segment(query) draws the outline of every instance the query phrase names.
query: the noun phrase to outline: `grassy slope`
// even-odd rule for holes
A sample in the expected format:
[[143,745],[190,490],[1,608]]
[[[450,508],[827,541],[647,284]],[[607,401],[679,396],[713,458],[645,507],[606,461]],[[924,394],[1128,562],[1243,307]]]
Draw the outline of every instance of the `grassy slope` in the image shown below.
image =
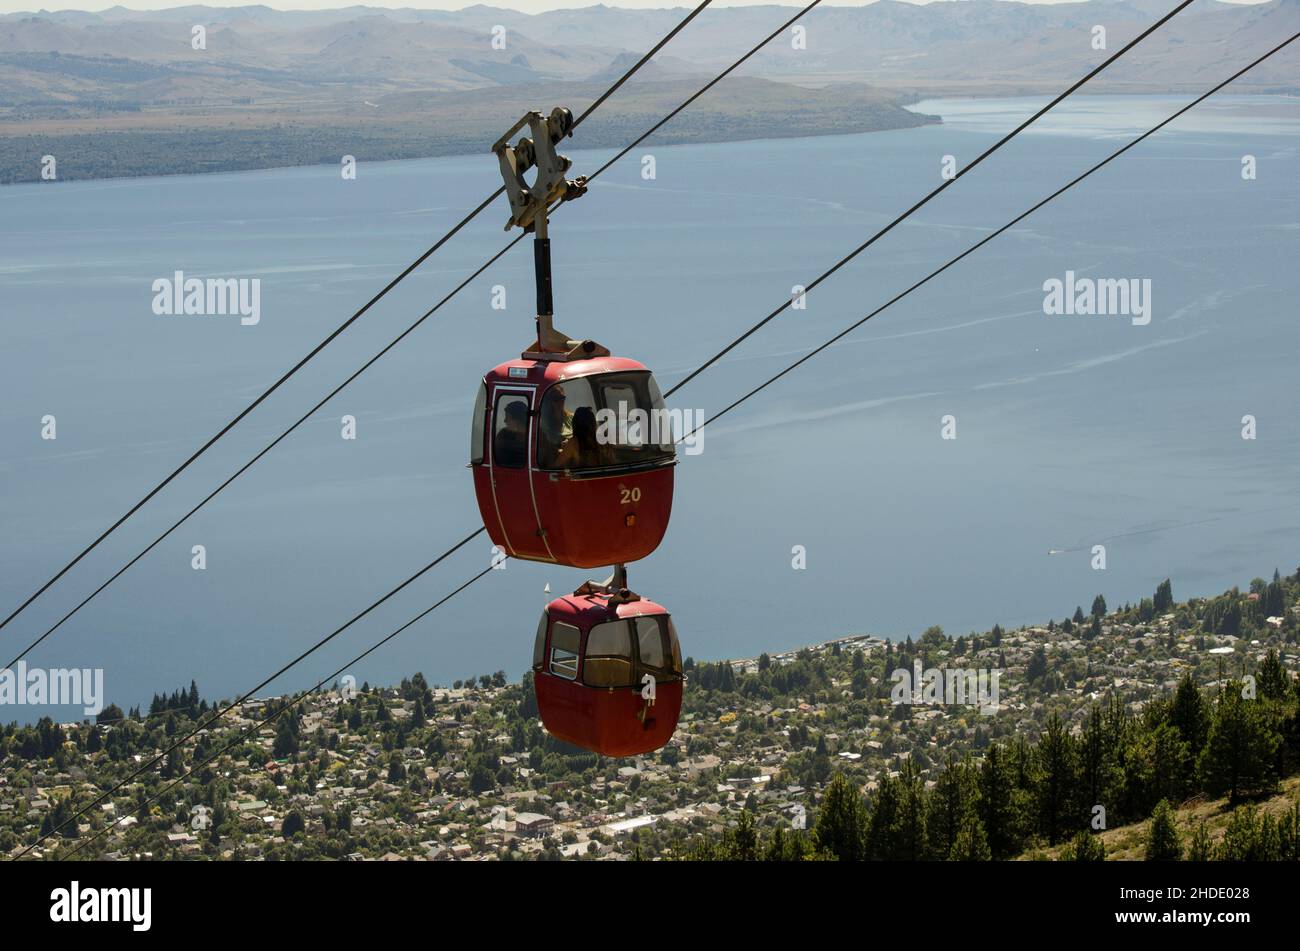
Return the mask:
[[[1208,822],[1212,842],[1217,844],[1222,838],[1233,811],[1225,799],[1207,800],[1199,797],[1188,801],[1177,809],[1177,826],[1185,850],[1196,823]],[[1143,860],[1150,825],[1148,821],[1123,826],[1100,833],[1105,846],[1107,860],[1126,861]],[[1261,812],[1268,812],[1277,817],[1291,808],[1300,798],[1300,776],[1293,776],[1283,780],[1274,796],[1256,803]],[[1033,851],[1024,855],[1022,859],[1045,860],[1057,860],[1065,847],[1065,843],[1055,847]]]

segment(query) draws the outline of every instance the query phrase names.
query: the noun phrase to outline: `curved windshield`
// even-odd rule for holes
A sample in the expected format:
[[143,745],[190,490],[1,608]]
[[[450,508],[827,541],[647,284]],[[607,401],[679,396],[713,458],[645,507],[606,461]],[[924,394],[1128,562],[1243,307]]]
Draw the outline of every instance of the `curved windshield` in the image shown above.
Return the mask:
[[480,383],[474,407],[471,425],[470,452],[470,463],[477,466],[484,461],[484,436],[486,425],[486,411],[487,389],[485,383]]
[[540,406],[537,436],[537,464],[540,469],[595,469],[657,462],[673,458],[675,452],[672,420],[652,375],[647,371],[627,371],[577,378],[554,384],[546,391]]
[[628,686],[634,684],[632,646],[627,621],[619,620],[594,626],[589,633],[584,664],[584,682],[591,686]]
[[637,617],[634,622],[640,667],[662,678],[681,674],[681,658],[675,630],[670,619],[663,614]]
[[549,612],[543,611],[536,634],[532,666],[534,670],[540,670],[543,665],[545,654],[545,643],[549,619]]
[[596,687],[640,687],[643,675],[649,674],[662,681],[677,678],[681,673],[681,659],[675,631],[667,615],[649,615],[627,620],[622,619],[597,625],[589,631],[583,662],[583,683]]

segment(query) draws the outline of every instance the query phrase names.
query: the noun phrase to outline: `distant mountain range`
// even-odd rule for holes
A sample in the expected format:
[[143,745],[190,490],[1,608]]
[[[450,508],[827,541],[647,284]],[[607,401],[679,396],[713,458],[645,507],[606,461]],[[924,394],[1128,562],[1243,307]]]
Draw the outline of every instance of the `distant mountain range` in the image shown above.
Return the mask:
[[[441,154],[464,138],[478,149],[513,119],[506,104],[531,100],[533,89],[574,87],[575,100],[610,82],[683,18],[686,9],[635,10],[598,6],[532,15],[481,5],[454,12],[361,7],[292,13],[259,6],[228,8],[189,6],[160,11],[47,12],[0,15],[0,165],[17,160],[19,171],[0,168],[0,180],[25,180],[26,162],[5,137],[29,138],[23,154],[51,137],[105,133],[372,127],[383,122],[397,135],[413,113],[433,124],[420,132],[427,154]],[[691,111],[694,140],[752,136],[760,107],[768,131],[787,115],[803,123],[802,103],[815,98],[816,132],[842,132],[916,124],[900,106],[923,95],[1039,95],[1061,90],[1172,7],[1175,0],[1105,0],[1051,5],[985,0],[915,4],[883,0],[865,7],[820,7],[798,21],[806,29],[806,49],[780,36]],[[1200,92],[1300,27],[1300,0],[1276,0],[1251,6],[1199,0],[1090,84],[1089,92]],[[797,7],[749,6],[706,10],[602,110],[602,117],[622,125],[634,89],[647,96],[715,75],[797,11]],[[1236,92],[1300,92],[1299,53],[1287,53],[1260,67],[1233,87]],[[1106,52],[1092,49],[1093,27],[1106,27]],[[838,84],[847,84],[842,117],[834,116]],[[194,49],[191,36],[201,25],[206,48]],[[406,156],[405,149],[379,148],[380,157]],[[463,121],[467,112],[480,112],[486,125]],[[866,100],[871,114],[847,114]],[[440,138],[440,127],[455,127],[457,136]]]
[[[349,7],[341,10],[286,12],[263,6],[228,8],[189,6],[145,13],[118,7],[99,13],[70,12],[0,15],[0,105],[11,107],[81,101],[139,103],[315,95],[337,98],[339,84],[372,92],[417,87],[443,91],[536,82],[603,80],[633,53],[643,52],[683,17],[684,9],[632,10],[599,6],[531,15],[483,5],[452,12]],[[1174,5],[1172,0],[1107,0],[1053,5],[980,0],[919,5],[882,0],[865,7],[818,7],[799,22],[807,29],[807,49],[794,49],[789,39],[777,39],[742,68],[739,74],[799,82],[860,81],[895,88],[958,93],[1054,89],[1103,58],[1090,44],[1093,25],[1106,26],[1109,51],[1117,48]],[[1198,0],[1109,71],[1096,88],[1162,90],[1199,88],[1237,62],[1300,29],[1300,0],[1244,5]],[[799,8],[754,6],[706,10],[667,47],[645,78],[671,78],[718,71]],[[1242,89],[1298,88],[1300,73],[1293,54],[1264,66],[1241,82]],[[207,50],[191,49],[191,28],[205,26]],[[495,27],[505,27],[505,49],[491,45]]]

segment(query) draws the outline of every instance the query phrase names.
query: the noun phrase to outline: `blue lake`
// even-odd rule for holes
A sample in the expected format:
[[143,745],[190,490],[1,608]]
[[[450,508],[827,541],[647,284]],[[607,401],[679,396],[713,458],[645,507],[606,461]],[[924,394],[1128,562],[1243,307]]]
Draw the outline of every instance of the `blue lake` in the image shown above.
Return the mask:
[[[902,638],[937,623],[952,632],[1058,619],[1103,593],[1112,606],[1148,595],[1169,575],[1176,597],[1207,595],[1300,564],[1300,424],[1297,420],[1300,275],[1300,99],[1224,97],[1164,130],[705,430],[701,454],[681,457],[672,525],[659,552],[629,569],[632,587],[673,609],[686,653],[701,659],[748,656],[863,631]],[[334,167],[1,188],[0,204],[0,606],[6,614],[497,185],[495,160],[484,156],[362,165],[354,182]],[[532,252],[522,243],[30,655],[35,667],[104,667],[108,697],[126,706],[196,680],[206,697],[246,690],[479,524],[467,462],[469,412],[480,373],[524,348],[532,335]],[[943,155],[967,162],[1042,100],[959,100],[919,103],[946,124],[891,133],[643,149],[610,170],[552,222],[557,326],[651,365],[666,388],[938,183]],[[987,161],[672,399],[710,415],[985,235],[1184,102],[1164,97],[1080,97]],[[502,198],[1,633],[2,664],[506,242]],[[436,682],[527,666],[545,584],[558,594],[589,573],[511,562],[397,638],[353,671],[361,681],[393,682],[418,670]],[[483,536],[264,692],[309,686],[487,565],[490,544]],[[188,277],[260,277],[262,319],[154,315],[152,283],[180,269]],[[1044,315],[1044,281],[1076,277],[1150,280],[1151,319]],[[568,147],[579,174],[609,156]],[[357,417],[358,439],[340,439],[342,415]],[[57,440],[41,439],[43,416],[57,417]],[[31,719],[32,708],[0,709],[0,720]],[[191,570],[191,547],[202,544],[208,568]],[[655,155],[656,179],[640,177],[644,153]],[[1090,567],[1095,544],[1106,546],[1106,570]],[[805,546],[807,570],[792,569],[793,546]],[[941,439],[942,417],[954,416],[957,439]],[[507,309],[490,307],[496,284],[506,287]],[[1241,438],[1245,415],[1256,417],[1257,439]],[[1254,156],[1258,177],[1242,179],[1244,155]]]

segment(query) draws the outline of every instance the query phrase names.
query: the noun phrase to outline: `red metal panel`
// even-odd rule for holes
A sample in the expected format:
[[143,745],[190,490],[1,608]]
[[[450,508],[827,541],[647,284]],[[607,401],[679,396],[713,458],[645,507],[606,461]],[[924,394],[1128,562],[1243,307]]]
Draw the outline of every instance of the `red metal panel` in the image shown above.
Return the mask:
[[[492,433],[493,422],[489,422],[487,454],[489,474],[487,488],[493,507],[490,512],[482,512],[485,524],[495,544],[513,557],[549,561],[548,551],[539,530],[538,516],[531,490],[531,459],[525,467],[511,468],[495,465]],[[536,407],[535,392],[503,384],[489,387],[489,421],[494,420],[499,400],[513,396],[527,397],[530,412]]]
[[576,479],[567,478],[561,473],[534,471],[532,478],[542,527],[556,560],[563,564],[586,568],[636,561],[651,554],[663,540],[671,514],[674,479],[674,468],[667,467],[649,471]]
[[[651,752],[664,746],[675,732],[681,709],[683,684],[680,679],[657,681],[655,703],[651,705],[641,697],[641,687],[590,687],[582,683],[582,668],[576,681],[541,670],[534,672],[534,683],[541,718],[549,733],[567,742],[614,758]],[[644,599],[610,607],[606,596],[574,595],[554,600],[546,607],[552,630],[557,620],[574,626],[581,632],[584,663],[588,632],[596,625],[613,619],[626,620],[639,616],[668,615],[660,604]],[[550,637],[548,633],[546,656],[549,660]]]
[[612,758],[643,754],[659,749],[670,740],[677,726],[682,700],[682,683],[678,681],[657,683],[655,704],[651,705],[641,698],[640,688],[593,688],[546,673],[535,673],[535,686],[540,714],[547,731],[559,739]]
[[[477,500],[483,522],[493,543],[515,557],[589,568],[635,561],[650,555],[663,540],[671,515],[674,478],[672,465],[652,470],[574,479],[569,472],[538,471],[536,465],[536,420],[532,420],[528,471],[472,466]],[[586,360],[558,361],[511,360],[484,375],[489,391],[486,443],[491,460],[492,420],[499,388],[514,386],[537,386],[539,397],[550,384],[571,379],[614,372],[647,371],[639,361],[617,357],[605,357]],[[540,399],[534,399],[531,405],[536,412]]]

